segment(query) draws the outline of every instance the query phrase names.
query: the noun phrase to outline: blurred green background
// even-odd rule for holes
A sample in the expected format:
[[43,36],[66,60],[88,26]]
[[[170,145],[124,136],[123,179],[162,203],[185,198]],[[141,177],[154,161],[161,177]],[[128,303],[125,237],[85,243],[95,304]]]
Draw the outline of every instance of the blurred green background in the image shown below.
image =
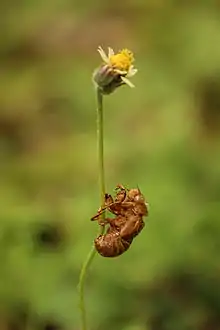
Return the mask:
[[104,99],[105,115],[105,156],[107,191],[111,193],[118,182],[132,188],[139,185],[150,205],[150,214],[145,228],[126,253],[115,259],[106,259],[97,255],[89,271],[86,282],[86,298],[90,330],[220,330],[220,220],[220,2],[209,0],[126,0],[122,1],[56,0],[39,1],[29,0],[1,0],[0,61],[0,217],[0,330],[80,330],[77,289],[80,268],[97,234],[97,224],[90,221],[99,206],[99,195],[96,129],[96,102],[91,77],[93,71],[101,62],[96,48],[100,45],[105,49],[109,46],[116,50],[126,47],[134,51],[139,72],[131,81],[137,86],[134,90],[123,87]]

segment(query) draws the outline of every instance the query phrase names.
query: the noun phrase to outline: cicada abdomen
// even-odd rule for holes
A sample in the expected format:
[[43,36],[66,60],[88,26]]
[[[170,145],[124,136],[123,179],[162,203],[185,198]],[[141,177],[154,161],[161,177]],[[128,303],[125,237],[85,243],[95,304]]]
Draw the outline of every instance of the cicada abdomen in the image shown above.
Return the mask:
[[95,239],[95,246],[98,253],[104,257],[116,257],[122,254],[126,251],[127,251],[130,246],[132,242],[132,239],[130,239],[126,240],[121,237],[119,231],[115,229],[109,228],[109,229],[106,234],[102,235],[101,235]]

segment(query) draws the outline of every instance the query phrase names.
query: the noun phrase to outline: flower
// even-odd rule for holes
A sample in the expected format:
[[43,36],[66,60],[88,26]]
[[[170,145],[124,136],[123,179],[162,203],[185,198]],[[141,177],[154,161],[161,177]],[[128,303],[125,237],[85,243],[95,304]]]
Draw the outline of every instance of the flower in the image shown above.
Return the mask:
[[133,53],[127,49],[124,49],[115,54],[112,48],[108,47],[108,56],[104,51],[99,45],[98,51],[104,63],[94,72],[93,78],[95,82],[103,93],[104,94],[109,94],[115,90],[118,87],[126,83],[130,87],[135,87],[128,78],[132,77],[136,74],[137,70],[133,65],[134,59]]

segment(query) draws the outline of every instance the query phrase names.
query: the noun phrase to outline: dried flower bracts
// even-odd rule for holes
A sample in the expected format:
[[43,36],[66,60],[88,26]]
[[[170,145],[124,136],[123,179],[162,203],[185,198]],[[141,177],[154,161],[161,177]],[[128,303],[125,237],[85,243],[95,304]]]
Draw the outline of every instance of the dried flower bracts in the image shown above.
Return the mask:
[[[96,238],[94,243],[97,251],[104,257],[115,257],[120,255],[126,251],[130,246],[133,240],[142,230],[145,224],[143,220],[143,217],[148,215],[148,206],[143,195],[139,189],[126,189],[121,185],[116,186],[116,196],[114,200],[111,195],[107,194],[105,196],[105,206],[99,209],[96,215],[92,217],[92,220],[98,220],[100,225],[108,225],[106,233]],[[103,221],[102,214],[105,209],[114,214],[115,218],[105,218]]]

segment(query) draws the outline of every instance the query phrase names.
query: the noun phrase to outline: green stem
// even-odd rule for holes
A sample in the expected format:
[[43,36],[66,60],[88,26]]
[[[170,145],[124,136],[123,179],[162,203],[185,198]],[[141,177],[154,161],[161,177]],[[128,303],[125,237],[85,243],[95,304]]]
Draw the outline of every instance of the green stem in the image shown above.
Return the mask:
[[104,163],[104,130],[103,111],[103,96],[99,89],[98,88],[96,89],[97,95],[97,131],[98,151],[99,169],[99,173],[100,179],[99,177],[100,183],[100,191],[101,197],[100,195],[100,200],[102,207],[105,203],[105,182]]
[[[100,192],[100,198],[101,204],[103,207],[105,200],[105,186],[104,163],[104,136],[103,113],[103,96],[98,88],[96,89],[97,97],[97,134],[98,150],[99,170]],[[95,257],[96,251],[95,247],[93,245],[82,267],[80,274],[79,282],[78,286],[79,292],[79,305],[81,313],[82,330],[88,330],[87,326],[86,311],[84,295],[85,278],[90,265]],[[98,235],[102,235],[104,232],[104,226],[100,226]],[[103,218],[105,217],[105,213],[102,214]]]

